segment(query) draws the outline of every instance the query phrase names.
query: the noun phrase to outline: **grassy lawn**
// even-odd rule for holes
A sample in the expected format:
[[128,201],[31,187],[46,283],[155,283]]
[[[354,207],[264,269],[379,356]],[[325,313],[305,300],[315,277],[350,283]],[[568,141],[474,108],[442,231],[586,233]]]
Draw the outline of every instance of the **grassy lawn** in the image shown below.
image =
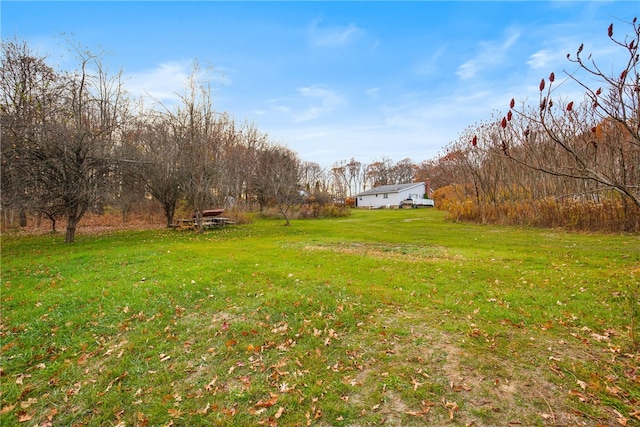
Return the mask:
[[631,343],[632,309],[638,311],[640,282],[640,237],[585,234],[449,223],[438,210],[420,209],[393,211],[357,211],[344,219],[295,221],[291,227],[281,227],[282,221],[266,220],[199,234],[166,230],[114,232],[101,235],[78,235],[76,244],[65,245],[61,236],[2,236],[1,410],[0,425],[156,426],[169,425],[285,425],[354,426],[377,425],[589,425],[640,425],[640,356]]

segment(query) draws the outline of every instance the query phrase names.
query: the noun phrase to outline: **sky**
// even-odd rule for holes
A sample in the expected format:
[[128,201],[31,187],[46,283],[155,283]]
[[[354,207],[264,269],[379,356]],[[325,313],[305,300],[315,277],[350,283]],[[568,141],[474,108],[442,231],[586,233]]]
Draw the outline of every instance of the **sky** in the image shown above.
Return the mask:
[[625,59],[607,36],[607,26],[613,22],[615,37],[631,33],[630,21],[640,13],[637,1],[492,1],[409,1],[270,2],[258,1],[94,1],[47,2],[1,0],[0,5],[2,39],[22,39],[38,54],[48,56],[50,65],[69,66],[68,38],[97,54],[103,52],[103,62],[113,74],[121,70],[126,90],[134,97],[150,95],[170,106],[184,90],[184,83],[196,60],[203,68],[212,67],[213,109],[231,114],[238,122],[251,122],[273,142],[285,145],[298,153],[301,159],[326,167],[353,158],[365,164],[387,157],[395,161],[408,158],[417,163],[435,158],[468,127],[491,118],[497,111],[505,112],[511,99],[538,104],[540,79],[555,71],[559,97],[581,97],[571,83],[561,84],[577,68],[567,60],[567,53],[574,54],[581,43],[604,70],[616,71]]

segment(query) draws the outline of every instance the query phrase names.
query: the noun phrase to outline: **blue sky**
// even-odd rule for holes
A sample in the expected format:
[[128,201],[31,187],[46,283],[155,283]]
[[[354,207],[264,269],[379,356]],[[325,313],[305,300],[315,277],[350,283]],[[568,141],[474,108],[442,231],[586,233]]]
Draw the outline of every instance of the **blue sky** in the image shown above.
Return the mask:
[[[174,101],[196,58],[202,66],[213,66],[214,109],[232,114],[239,122],[252,121],[275,142],[291,147],[305,160],[327,166],[353,157],[366,164],[387,156],[397,161],[408,157],[417,163],[434,157],[468,126],[491,117],[496,110],[505,111],[511,98],[537,101],[539,80],[554,71],[557,77],[576,68],[565,59],[582,43],[604,69],[617,69],[623,58],[606,36],[607,27],[613,21],[617,36],[630,32],[627,23],[640,12],[637,1],[474,2],[456,1],[371,2],[357,1],[329,2],[224,2],[210,1],[180,2],[164,1],[61,2],[1,1],[2,39],[18,37],[55,64],[65,65],[63,33],[94,52],[105,51],[104,61],[114,73],[122,69],[127,90],[133,95],[150,94],[168,104]],[[567,83],[565,97],[580,96]]]

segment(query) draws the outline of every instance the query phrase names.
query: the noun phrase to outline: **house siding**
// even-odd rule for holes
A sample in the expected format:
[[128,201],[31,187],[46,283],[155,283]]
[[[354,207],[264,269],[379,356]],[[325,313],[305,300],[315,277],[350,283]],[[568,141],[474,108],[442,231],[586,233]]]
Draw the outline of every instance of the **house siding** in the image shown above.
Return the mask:
[[402,201],[408,198],[423,198],[426,188],[425,183],[414,183],[412,184],[404,184],[396,186],[387,186],[377,187],[357,195],[357,206],[361,208],[367,208],[398,207]]

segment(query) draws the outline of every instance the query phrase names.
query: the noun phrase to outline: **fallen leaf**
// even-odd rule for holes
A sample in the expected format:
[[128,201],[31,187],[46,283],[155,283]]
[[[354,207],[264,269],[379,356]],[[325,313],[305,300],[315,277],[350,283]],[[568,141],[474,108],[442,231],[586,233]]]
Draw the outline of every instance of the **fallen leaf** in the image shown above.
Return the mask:
[[459,408],[456,402],[447,402],[446,401],[445,406],[449,411],[449,419],[452,420],[453,420],[454,416],[454,412],[458,410]]
[[14,405],[4,406],[4,407],[0,409],[0,415],[2,415],[10,412],[16,407],[15,403]]
[[211,391],[216,382],[217,382],[218,378],[217,376],[216,376],[204,387],[206,391]]
[[284,407],[280,406],[278,410],[275,415],[275,418],[278,419],[282,416],[285,410]]
[[18,422],[20,422],[20,423],[29,421],[33,418],[32,417],[30,414],[26,413],[20,413],[22,414],[18,414]]
[[182,413],[179,409],[171,408],[170,409],[169,407],[168,412],[172,418],[174,418],[179,417]]
[[20,407],[23,409],[27,409],[29,407],[33,404],[37,403],[37,399],[35,398],[30,398],[25,401],[23,401],[20,403]]
[[274,394],[270,394],[270,399],[266,400],[259,400],[254,406],[257,408],[267,408],[272,406],[276,404],[278,397],[278,395]]

